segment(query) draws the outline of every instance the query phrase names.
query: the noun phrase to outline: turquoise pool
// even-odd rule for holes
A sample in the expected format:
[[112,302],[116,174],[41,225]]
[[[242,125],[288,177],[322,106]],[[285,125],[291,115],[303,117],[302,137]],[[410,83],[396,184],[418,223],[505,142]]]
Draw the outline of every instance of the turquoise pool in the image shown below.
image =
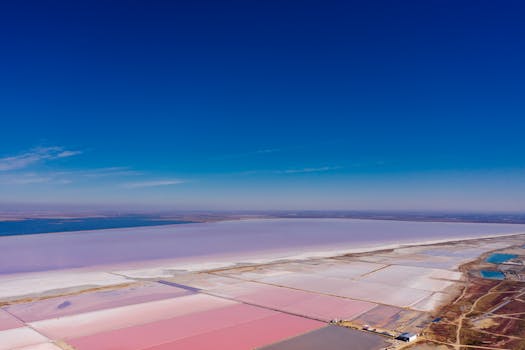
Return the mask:
[[482,270],[481,272],[480,270],[481,277],[489,279],[501,280],[505,279],[505,275],[500,271],[488,270]]
[[505,262],[511,259],[513,259],[517,257],[517,255],[513,254],[504,254],[497,253],[493,254],[486,259],[486,263],[487,262],[495,264],[500,264]]

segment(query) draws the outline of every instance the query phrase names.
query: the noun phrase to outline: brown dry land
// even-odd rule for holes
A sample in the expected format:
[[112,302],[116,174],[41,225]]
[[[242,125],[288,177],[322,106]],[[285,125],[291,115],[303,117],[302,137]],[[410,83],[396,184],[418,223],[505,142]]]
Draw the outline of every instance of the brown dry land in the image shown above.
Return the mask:
[[516,350],[525,349],[525,282],[505,280],[501,281],[484,279],[474,272],[486,266],[485,260],[487,253],[475,261],[463,265],[459,268],[466,276],[465,284],[461,295],[453,302],[440,308],[439,314],[442,320],[432,324],[423,332],[420,343],[411,348],[420,350],[423,343],[430,348],[436,349],[438,345],[444,348],[460,350],[473,349],[509,349]]

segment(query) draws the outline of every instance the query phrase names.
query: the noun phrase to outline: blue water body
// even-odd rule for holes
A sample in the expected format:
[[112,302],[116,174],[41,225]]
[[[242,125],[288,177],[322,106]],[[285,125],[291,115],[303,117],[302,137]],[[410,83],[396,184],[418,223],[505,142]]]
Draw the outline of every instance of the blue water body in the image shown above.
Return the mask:
[[173,220],[147,216],[120,216],[116,217],[77,218],[50,218],[26,219],[15,221],[0,221],[0,236],[9,236],[58,232],[78,231],[134,227],[179,224],[190,223],[190,221]]
[[492,279],[501,280],[505,279],[505,275],[500,271],[488,270],[484,270],[480,271],[480,273],[483,278]]
[[511,259],[513,259],[517,257],[517,255],[513,254],[506,254],[497,253],[493,254],[486,259],[486,263],[487,262],[495,264],[500,264],[505,262]]

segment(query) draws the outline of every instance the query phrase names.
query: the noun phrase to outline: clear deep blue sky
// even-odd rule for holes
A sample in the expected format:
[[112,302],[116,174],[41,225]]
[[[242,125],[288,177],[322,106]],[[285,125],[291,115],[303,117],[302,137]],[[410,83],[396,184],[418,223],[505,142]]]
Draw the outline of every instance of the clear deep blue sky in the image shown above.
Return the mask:
[[0,8],[0,115],[2,120],[0,143],[0,203],[56,204],[217,209],[397,209],[524,211],[525,203],[525,2],[517,1],[190,1],[4,1]]

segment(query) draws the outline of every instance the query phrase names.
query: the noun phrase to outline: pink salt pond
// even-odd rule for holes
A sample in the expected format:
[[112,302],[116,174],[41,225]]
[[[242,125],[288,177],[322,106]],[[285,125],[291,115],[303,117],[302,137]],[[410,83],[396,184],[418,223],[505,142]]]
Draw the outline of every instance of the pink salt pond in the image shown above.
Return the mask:
[[[23,304],[17,304],[7,307],[6,310],[20,319],[26,322],[31,322],[89,312],[154,301],[192,294],[188,290],[156,283],[149,283],[115,290],[94,292],[64,297],[59,297]],[[2,315],[0,312],[0,329],[2,324]]]
[[216,331],[149,348],[145,350],[188,350],[186,349],[199,350],[225,349],[232,350],[245,350],[257,348],[315,330],[325,326],[325,324],[311,320],[292,316],[284,314],[276,314],[276,315],[246,323],[238,326],[230,327]]
[[196,294],[162,300],[91,312],[30,323],[31,327],[52,339],[72,339],[115,330],[151,323],[176,317],[214,309],[221,308],[236,304],[235,302],[224,299],[216,298],[201,294]]
[[138,326],[125,328],[91,335],[68,340],[69,343],[79,350],[136,350],[149,349],[153,350],[170,349],[249,349],[322,327],[324,323],[243,304],[237,304],[231,306],[182,316]]
[[[236,300],[273,309],[277,309],[298,315],[309,317],[315,319],[326,321],[332,320],[336,318],[343,319],[351,319],[373,308],[377,305],[373,303],[319,294],[290,288],[267,285],[255,283],[247,283],[243,290],[238,286],[232,287],[232,297]],[[222,292],[227,295],[229,291],[227,289]]]
[[23,322],[22,322],[6,311],[2,309],[0,309],[0,331],[2,331],[20,327],[24,326]]

